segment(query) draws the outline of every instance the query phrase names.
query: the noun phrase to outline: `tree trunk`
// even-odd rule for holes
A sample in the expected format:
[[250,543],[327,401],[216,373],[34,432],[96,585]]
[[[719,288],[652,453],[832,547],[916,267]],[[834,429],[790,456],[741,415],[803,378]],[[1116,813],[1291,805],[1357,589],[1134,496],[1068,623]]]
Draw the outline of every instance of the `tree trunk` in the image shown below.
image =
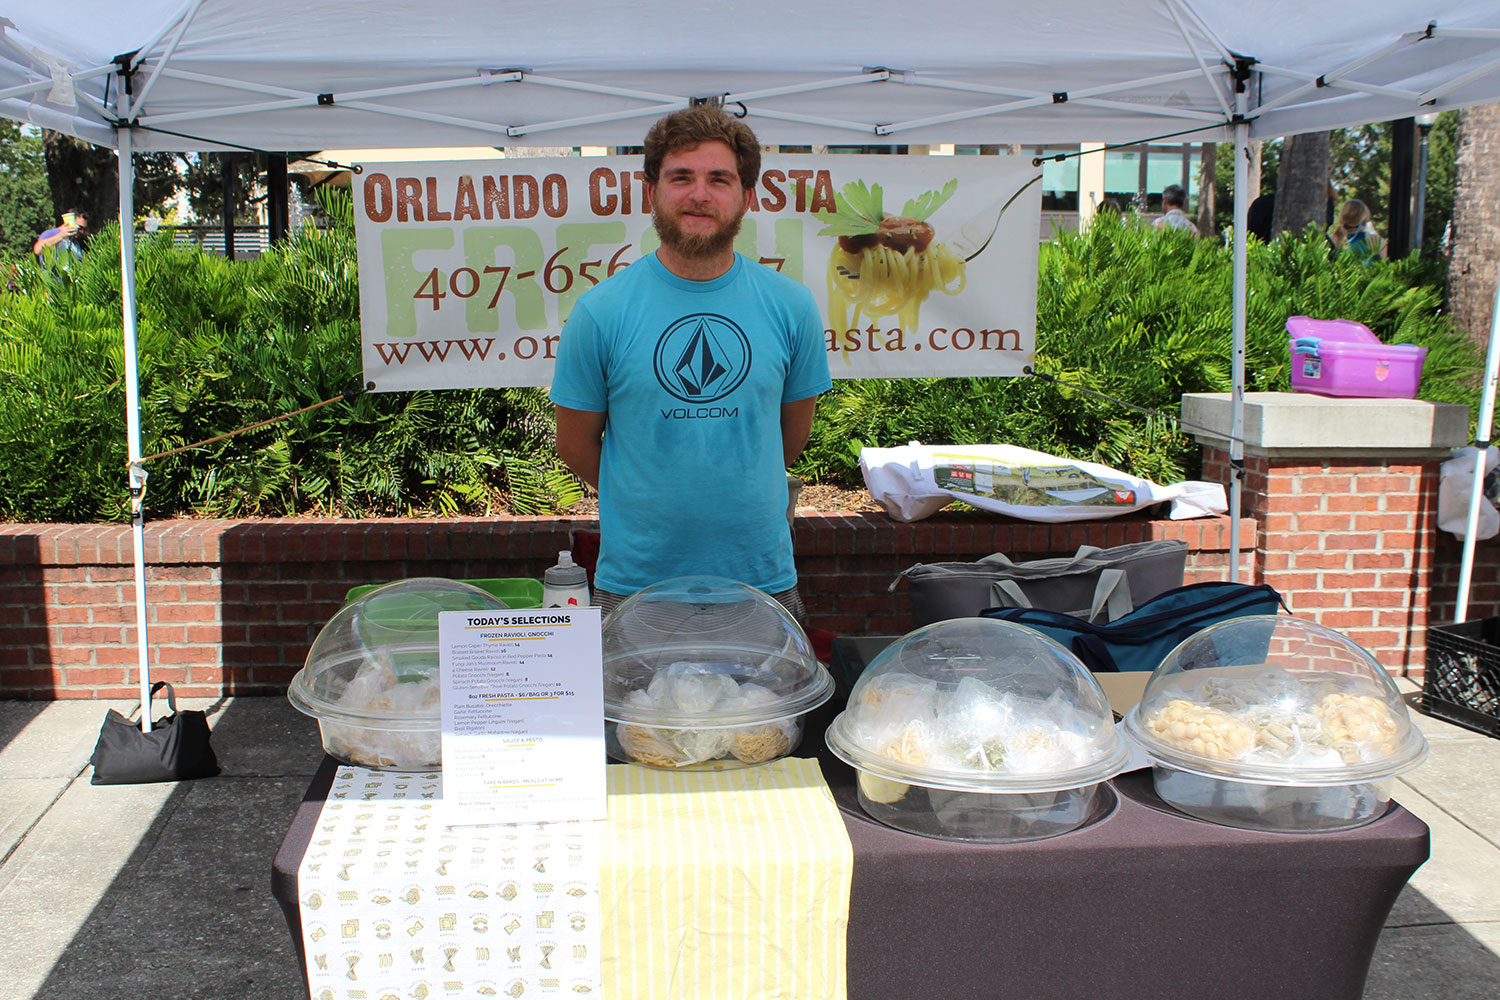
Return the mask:
[[1299,234],[1311,224],[1321,231],[1328,225],[1330,138],[1329,132],[1317,132],[1286,137],[1280,156],[1273,220],[1273,235],[1285,232]]
[[1201,145],[1198,183],[1199,199],[1197,225],[1200,234],[1204,236],[1214,235],[1215,227],[1216,197],[1215,193],[1217,154],[1217,144],[1206,142]]
[[1458,120],[1458,145],[1448,288],[1449,309],[1457,330],[1466,334],[1475,343],[1486,345],[1490,332],[1500,254],[1500,170],[1495,169],[1500,157],[1500,103],[1461,109]]

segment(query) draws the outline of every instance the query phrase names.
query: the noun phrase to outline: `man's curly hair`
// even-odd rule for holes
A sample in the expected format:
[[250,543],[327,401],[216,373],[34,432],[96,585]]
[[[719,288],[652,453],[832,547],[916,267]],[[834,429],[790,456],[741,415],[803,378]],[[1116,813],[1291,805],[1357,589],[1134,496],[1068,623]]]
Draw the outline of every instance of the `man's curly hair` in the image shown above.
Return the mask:
[[740,120],[715,107],[704,105],[678,111],[663,117],[651,126],[644,140],[644,175],[647,183],[658,184],[661,165],[667,154],[681,149],[694,147],[705,141],[719,141],[728,145],[735,155],[742,188],[752,188],[760,177],[761,147],[753,131]]

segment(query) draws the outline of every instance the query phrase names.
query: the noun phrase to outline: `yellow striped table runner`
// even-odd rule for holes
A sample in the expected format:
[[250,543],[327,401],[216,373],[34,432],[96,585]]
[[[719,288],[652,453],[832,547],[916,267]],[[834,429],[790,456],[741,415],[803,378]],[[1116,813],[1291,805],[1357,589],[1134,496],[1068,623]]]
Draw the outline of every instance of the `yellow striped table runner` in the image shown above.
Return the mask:
[[609,819],[602,846],[603,990],[607,1000],[838,1000],[846,997],[846,937],[853,853],[839,810],[815,760],[790,758],[750,768],[677,772],[622,765],[608,767]]

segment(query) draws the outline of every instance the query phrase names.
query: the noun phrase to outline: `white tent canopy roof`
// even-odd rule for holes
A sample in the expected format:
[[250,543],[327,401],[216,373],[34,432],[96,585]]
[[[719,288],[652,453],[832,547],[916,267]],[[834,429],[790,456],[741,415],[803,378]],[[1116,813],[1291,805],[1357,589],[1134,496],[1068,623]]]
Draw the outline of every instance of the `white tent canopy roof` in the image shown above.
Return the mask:
[[[637,145],[649,121],[693,98],[724,96],[768,144],[836,144],[1128,141],[1206,127],[1186,139],[1229,138],[1236,57],[1253,59],[1248,115],[1252,137],[1278,136],[1500,100],[1500,6],[1492,0],[1062,0],[1024,7],[985,0],[866,0],[843,11],[794,0],[615,0],[571,6],[533,0],[428,0],[305,1],[33,0],[6,12],[0,59],[0,114],[113,147],[118,121],[135,121],[134,149],[212,149],[214,141],[277,150],[495,145]],[[126,101],[114,73],[118,56],[134,68]]]

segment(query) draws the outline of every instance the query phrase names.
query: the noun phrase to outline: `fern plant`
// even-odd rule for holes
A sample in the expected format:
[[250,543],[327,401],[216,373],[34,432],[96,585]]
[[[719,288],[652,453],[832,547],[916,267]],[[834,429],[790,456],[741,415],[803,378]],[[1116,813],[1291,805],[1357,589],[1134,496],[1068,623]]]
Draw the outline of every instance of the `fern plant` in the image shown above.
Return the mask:
[[[509,489],[535,510],[566,508],[583,490],[551,456],[552,411],[543,391],[530,389],[370,394],[338,402],[230,438],[149,461],[148,507],[154,516],[272,516],[309,512],[346,515],[493,513],[496,497]],[[358,386],[360,379],[357,267],[348,195],[335,193],[323,200],[332,228],[306,226],[256,260],[231,262],[195,248],[174,247],[163,234],[137,244],[138,328],[142,439],[146,455],[167,452],[312,406]],[[83,259],[55,271],[17,260],[14,287],[0,296],[0,518],[15,520],[119,520],[126,512],[124,364],[119,299],[118,231],[100,232]],[[534,473],[526,472],[515,456],[529,456]]]
[[[822,401],[808,447],[794,471],[806,479],[856,485],[861,444],[1006,442],[1112,466],[1164,483],[1198,474],[1199,448],[1174,419],[1183,393],[1230,390],[1231,256],[1227,247],[1101,215],[1084,233],[1059,233],[1040,249],[1035,369],[1061,380],[979,378],[840,381]],[[567,510],[585,491],[554,455],[553,410],[544,388],[359,394],[246,433],[151,461],[148,506],[152,516],[222,516],[448,514],[495,512],[502,498],[517,514]],[[303,409],[357,387],[361,378],[357,267],[349,195],[333,191],[321,197],[329,228],[306,225],[257,260],[231,262],[156,234],[137,245],[138,328],[142,434],[146,454],[164,452]],[[43,270],[29,256],[4,262],[10,283],[0,296],[0,520],[118,521],[126,515],[125,400],[117,229],[106,228],[81,259]],[[1387,341],[1427,346],[1421,397],[1473,405],[1482,363],[1476,348],[1451,332],[1441,309],[1441,277],[1425,262],[1329,260],[1319,233],[1250,246],[1245,369],[1250,392],[1288,388],[1285,320],[1295,314],[1359,319]],[[1094,392],[1168,415],[1149,418]]]

